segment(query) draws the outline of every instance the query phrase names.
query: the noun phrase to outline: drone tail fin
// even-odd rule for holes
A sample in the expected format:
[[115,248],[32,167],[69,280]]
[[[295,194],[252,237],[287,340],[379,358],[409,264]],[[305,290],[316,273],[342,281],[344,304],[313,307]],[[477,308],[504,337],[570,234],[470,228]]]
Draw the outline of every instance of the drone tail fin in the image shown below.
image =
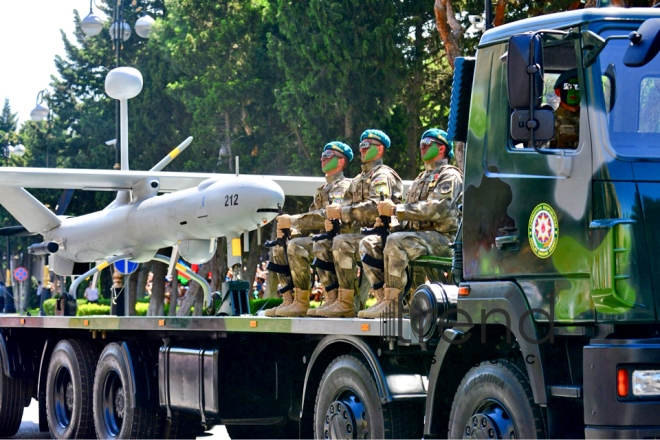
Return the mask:
[[57,227],[61,224],[61,220],[51,211],[23,188],[13,187],[3,187],[0,193],[0,204],[13,216],[31,233],[44,233]]

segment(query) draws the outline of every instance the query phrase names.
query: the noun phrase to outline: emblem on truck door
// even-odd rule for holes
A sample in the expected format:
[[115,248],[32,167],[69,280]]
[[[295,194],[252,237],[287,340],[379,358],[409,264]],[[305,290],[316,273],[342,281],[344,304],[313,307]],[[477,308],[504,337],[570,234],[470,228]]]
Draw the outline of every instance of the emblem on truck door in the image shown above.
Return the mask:
[[530,245],[535,255],[541,258],[547,258],[554,252],[558,239],[559,227],[556,214],[552,207],[544,202],[535,207],[530,217],[528,229],[528,233]]

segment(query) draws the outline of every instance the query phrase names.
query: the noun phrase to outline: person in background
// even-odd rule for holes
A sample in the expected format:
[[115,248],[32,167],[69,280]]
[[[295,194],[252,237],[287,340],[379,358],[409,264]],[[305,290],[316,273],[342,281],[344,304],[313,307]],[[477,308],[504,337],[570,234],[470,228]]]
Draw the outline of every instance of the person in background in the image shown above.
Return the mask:
[[84,296],[87,299],[88,303],[97,304],[98,304],[99,293],[97,288],[91,283],[90,283],[88,287],[85,291]]

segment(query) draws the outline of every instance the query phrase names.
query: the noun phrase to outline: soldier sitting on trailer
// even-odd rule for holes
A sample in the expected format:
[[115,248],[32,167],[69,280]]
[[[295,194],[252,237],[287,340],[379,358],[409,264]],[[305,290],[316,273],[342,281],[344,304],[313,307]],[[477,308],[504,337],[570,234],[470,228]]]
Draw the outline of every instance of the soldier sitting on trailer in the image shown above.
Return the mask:
[[330,219],[340,219],[343,225],[342,234],[335,237],[333,241],[325,240],[314,243],[315,264],[320,277],[336,276],[339,287],[339,298],[333,305],[317,312],[316,316],[331,317],[355,317],[355,309],[359,310],[365,303],[367,298],[354,297],[354,290],[357,279],[357,262],[359,258],[358,245],[363,236],[360,232],[361,227],[371,226],[378,215],[377,206],[381,193],[395,203],[400,203],[403,188],[402,181],[395,171],[383,164],[382,158],[391,144],[389,137],[382,131],[370,129],[361,134],[360,152],[362,161],[362,172],[353,179],[341,205],[333,204],[326,208],[326,230],[330,230],[332,226]]
[[[447,140],[447,132],[435,128],[426,131],[421,138],[420,151],[425,169],[414,181],[406,195],[406,203],[397,204],[391,200],[385,200],[378,203],[378,213],[385,216],[396,216],[400,223],[397,229],[403,231],[390,234],[383,250],[381,239],[376,235],[366,236],[360,243],[360,252],[364,270],[379,301],[375,305],[359,313],[358,317],[365,318],[395,317],[397,313],[398,297],[407,284],[406,268],[409,261],[426,255],[441,256],[451,256],[450,242],[454,240],[460,219],[458,207],[462,199],[463,181],[461,170],[448,164],[448,160],[453,157],[453,143]],[[378,217],[375,226],[379,227],[382,223]]]
[[[325,208],[328,204],[341,203],[351,180],[344,176],[343,171],[353,159],[353,151],[347,144],[335,141],[327,144],[324,148],[321,158],[322,169],[326,176],[326,184],[317,189],[314,199],[309,212],[297,215],[280,215],[277,219],[278,238],[282,238],[284,229],[291,229],[293,238],[288,242],[287,253],[290,268],[286,268],[286,261],[283,248],[279,246],[273,247],[273,252],[269,269],[278,272],[279,283],[284,287],[280,289],[284,296],[284,302],[279,306],[266,311],[266,316],[276,316],[289,317],[313,315],[315,310],[310,308],[309,298],[311,287],[310,265],[313,257],[312,250],[312,239],[308,234],[322,231],[324,227],[325,215]],[[326,301],[322,307],[332,304],[338,298],[336,289],[331,282],[326,285]],[[292,286],[288,284],[287,275],[290,269]],[[295,292],[295,301],[293,301],[291,294],[292,287]]]

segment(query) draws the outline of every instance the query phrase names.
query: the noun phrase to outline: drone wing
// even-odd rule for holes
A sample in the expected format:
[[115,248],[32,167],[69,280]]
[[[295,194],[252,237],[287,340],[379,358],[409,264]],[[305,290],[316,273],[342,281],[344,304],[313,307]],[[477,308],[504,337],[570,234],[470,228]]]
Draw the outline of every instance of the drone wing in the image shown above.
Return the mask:
[[[104,191],[123,191],[130,190],[140,182],[147,178],[155,177],[159,179],[162,192],[173,192],[197,186],[206,179],[233,178],[234,174],[194,173],[146,171],[126,171],[104,170],[28,168],[0,168],[0,187],[66,189],[74,189]],[[287,196],[313,196],[317,187],[325,183],[325,179],[321,177],[272,176],[262,176],[272,180],[280,185]]]

